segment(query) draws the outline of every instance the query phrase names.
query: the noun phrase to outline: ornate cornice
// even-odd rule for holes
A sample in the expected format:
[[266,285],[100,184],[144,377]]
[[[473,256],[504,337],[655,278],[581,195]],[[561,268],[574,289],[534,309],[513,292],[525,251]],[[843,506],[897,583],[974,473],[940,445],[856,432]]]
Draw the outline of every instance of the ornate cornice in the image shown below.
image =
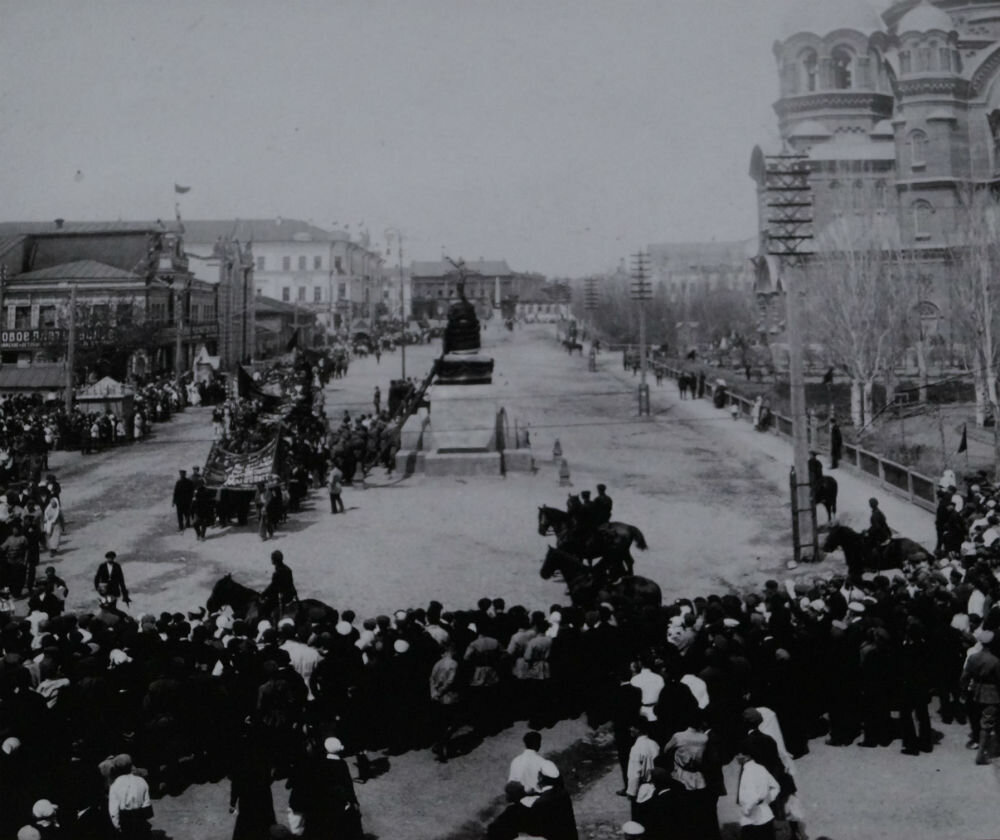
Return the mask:
[[897,81],[897,93],[900,98],[929,94],[946,94],[954,98],[962,100],[968,99],[971,93],[968,81],[960,77],[919,78],[901,79]]
[[886,116],[891,115],[893,108],[893,99],[891,95],[868,91],[825,91],[803,96],[785,97],[775,103],[774,108],[779,117],[783,118],[792,114],[821,110],[862,110]]

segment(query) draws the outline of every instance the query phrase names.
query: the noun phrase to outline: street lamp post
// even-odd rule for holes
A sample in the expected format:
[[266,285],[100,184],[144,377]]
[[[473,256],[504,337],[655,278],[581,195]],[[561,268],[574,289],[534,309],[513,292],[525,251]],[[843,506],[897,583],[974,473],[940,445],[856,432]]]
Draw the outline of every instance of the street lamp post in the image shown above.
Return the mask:
[[394,238],[398,241],[398,255],[399,283],[401,331],[401,341],[400,345],[401,355],[401,379],[406,380],[406,330],[407,320],[405,308],[404,274],[403,269],[403,233],[397,228],[388,228],[385,232],[386,239],[388,244],[387,255],[391,255],[391,245]]

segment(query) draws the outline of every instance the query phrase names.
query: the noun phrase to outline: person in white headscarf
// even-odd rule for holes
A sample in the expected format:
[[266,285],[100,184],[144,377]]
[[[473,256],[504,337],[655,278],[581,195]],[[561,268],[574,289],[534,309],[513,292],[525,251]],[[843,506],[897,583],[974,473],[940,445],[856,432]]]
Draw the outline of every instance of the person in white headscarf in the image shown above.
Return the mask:
[[46,506],[43,516],[43,522],[46,545],[51,556],[55,556],[60,544],[64,526],[64,520],[60,501],[56,496],[52,496]]

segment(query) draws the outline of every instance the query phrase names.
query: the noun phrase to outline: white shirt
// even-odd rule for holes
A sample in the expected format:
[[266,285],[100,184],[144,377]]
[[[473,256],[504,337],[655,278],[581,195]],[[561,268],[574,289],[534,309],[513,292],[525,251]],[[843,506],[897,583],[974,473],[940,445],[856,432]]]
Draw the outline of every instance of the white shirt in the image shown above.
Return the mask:
[[770,805],[777,797],[780,791],[779,784],[763,766],[750,759],[741,767],[737,795],[737,804],[740,809],[740,825],[762,825],[774,820],[774,815]]
[[127,773],[118,777],[110,786],[108,803],[111,820],[116,829],[120,828],[120,812],[138,810],[145,807],[151,807],[148,785],[144,779],[131,773]]
[[659,745],[646,735],[639,735],[630,751],[628,760],[626,792],[628,796],[637,796],[639,785],[651,780],[654,763],[660,752]]
[[554,768],[554,764],[540,755],[536,750],[526,749],[511,761],[508,780],[520,782],[527,793],[539,793],[539,778],[543,768],[548,767],[550,771]]
[[315,649],[306,644],[290,639],[283,642],[280,647],[288,653],[292,667],[296,670],[303,679],[309,692],[308,696],[310,700],[314,699],[310,687],[310,677],[316,666],[322,658],[321,654]]
[[640,689],[642,706],[640,713],[648,720],[655,722],[656,718],[653,709],[664,686],[664,678],[646,668],[642,668],[639,673],[632,677],[630,681],[631,685]]
[[983,533],[983,538],[984,544],[988,547],[992,545],[997,539],[1000,539],[1000,533],[995,526],[992,526]]

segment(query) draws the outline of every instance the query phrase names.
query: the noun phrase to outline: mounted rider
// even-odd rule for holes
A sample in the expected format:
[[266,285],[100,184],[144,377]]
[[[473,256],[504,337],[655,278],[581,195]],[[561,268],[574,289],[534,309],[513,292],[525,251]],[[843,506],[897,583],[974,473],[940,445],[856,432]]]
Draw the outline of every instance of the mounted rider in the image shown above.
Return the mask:
[[884,513],[879,507],[878,500],[870,497],[869,504],[871,509],[870,526],[866,533],[866,538],[873,554],[881,555],[892,538],[892,532],[888,524]]
[[270,585],[261,593],[262,613],[273,614],[275,623],[281,618],[286,607],[298,602],[298,597],[294,582],[292,570],[284,562],[283,554],[280,550],[276,550],[271,553],[271,561],[274,568]]
[[613,503],[612,498],[606,494],[606,485],[602,484],[598,484],[596,488],[598,496],[593,500],[594,521],[598,527],[611,521]]

